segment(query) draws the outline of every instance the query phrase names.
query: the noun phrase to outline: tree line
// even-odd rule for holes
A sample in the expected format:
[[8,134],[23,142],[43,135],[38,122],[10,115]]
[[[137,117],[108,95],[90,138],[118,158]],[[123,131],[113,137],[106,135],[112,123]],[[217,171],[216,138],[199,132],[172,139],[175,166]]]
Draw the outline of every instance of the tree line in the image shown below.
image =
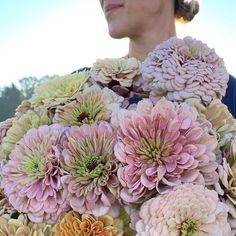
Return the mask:
[[34,77],[25,77],[19,80],[19,86],[16,86],[13,82],[10,86],[6,86],[2,88],[0,88],[0,122],[5,120],[13,116],[15,112],[15,110],[18,106],[23,100],[27,100],[31,98],[34,92],[35,88],[45,81],[48,80],[52,79],[56,77],[56,75],[52,76],[44,76],[40,78]]

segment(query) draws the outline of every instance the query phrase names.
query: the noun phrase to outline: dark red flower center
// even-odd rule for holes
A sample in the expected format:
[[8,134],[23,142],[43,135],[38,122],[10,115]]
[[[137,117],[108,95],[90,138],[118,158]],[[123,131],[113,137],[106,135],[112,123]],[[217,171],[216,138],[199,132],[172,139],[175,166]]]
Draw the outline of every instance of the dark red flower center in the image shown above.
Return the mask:
[[94,161],[90,163],[86,166],[87,168],[90,172],[94,170],[97,166],[97,163]]
[[77,122],[80,123],[82,123],[84,119],[87,119],[85,118],[89,119],[89,114],[86,112],[82,112],[77,118]]

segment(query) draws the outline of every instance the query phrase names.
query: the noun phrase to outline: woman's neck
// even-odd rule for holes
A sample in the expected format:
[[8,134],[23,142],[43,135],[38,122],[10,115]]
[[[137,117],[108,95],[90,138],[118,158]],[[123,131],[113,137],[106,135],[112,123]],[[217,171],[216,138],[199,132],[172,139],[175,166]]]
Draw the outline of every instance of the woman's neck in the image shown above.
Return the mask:
[[161,20],[151,30],[148,30],[137,36],[130,38],[129,45],[129,51],[128,56],[130,57],[134,57],[142,61],[147,57],[149,52],[153,51],[157,45],[166,40],[172,37],[176,36],[176,31],[174,19],[170,19],[168,22],[168,20],[164,21]]

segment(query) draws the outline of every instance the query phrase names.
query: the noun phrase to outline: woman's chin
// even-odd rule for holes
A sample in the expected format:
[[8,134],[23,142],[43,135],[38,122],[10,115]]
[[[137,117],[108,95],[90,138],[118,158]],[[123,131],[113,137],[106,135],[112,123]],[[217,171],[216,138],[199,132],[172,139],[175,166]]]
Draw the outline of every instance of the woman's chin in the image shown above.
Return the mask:
[[115,39],[121,39],[128,36],[127,32],[118,27],[114,27],[114,25],[110,25],[108,26],[109,34],[110,36]]
[[110,37],[114,38],[115,39],[121,39],[125,37],[127,37],[122,34],[115,32],[109,32]]

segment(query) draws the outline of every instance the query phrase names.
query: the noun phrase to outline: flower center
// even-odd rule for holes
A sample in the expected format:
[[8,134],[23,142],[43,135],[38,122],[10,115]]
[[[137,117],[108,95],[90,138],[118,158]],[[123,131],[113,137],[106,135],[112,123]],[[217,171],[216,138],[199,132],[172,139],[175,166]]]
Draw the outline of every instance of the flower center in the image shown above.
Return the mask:
[[32,157],[25,156],[22,160],[22,168],[25,173],[29,176],[37,176],[42,174],[43,172],[44,162],[45,161],[41,159],[36,157]]
[[82,112],[77,118],[77,122],[79,123],[83,123],[83,122],[85,119],[90,120],[89,114],[86,112]]
[[94,170],[97,166],[97,162],[93,162],[89,163],[86,167],[89,171],[90,172]]
[[182,223],[182,224],[178,226],[178,230],[180,230],[181,234],[181,236],[197,236],[198,234],[198,229],[199,227],[197,221],[196,221],[192,219],[187,219],[187,220]]
[[104,110],[104,106],[99,99],[99,97],[94,97],[96,98],[90,97],[92,98],[86,97],[85,100],[77,104],[77,105],[76,109],[75,107],[71,115],[71,123],[74,125],[91,124],[95,122],[100,116]]
[[191,48],[190,46],[188,52],[189,56],[190,56],[194,57],[195,56],[198,54],[198,49],[196,47],[192,46]]
[[82,161],[81,162],[77,168],[76,175],[82,177],[89,178],[87,179],[92,179],[100,177],[100,176],[103,171],[103,166],[104,166],[101,162],[101,157],[94,156],[86,158]]
[[158,135],[154,138],[156,139],[148,139],[142,138],[140,142],[141,144],[137,150],[137,154],[139,154],[142,160],[143,159],[152,159],[156,161],[160,164],[161,164],[161,157],[169,154],[171,147],[171,145],[167,143],[163,144],[161,142],[160,135]]

